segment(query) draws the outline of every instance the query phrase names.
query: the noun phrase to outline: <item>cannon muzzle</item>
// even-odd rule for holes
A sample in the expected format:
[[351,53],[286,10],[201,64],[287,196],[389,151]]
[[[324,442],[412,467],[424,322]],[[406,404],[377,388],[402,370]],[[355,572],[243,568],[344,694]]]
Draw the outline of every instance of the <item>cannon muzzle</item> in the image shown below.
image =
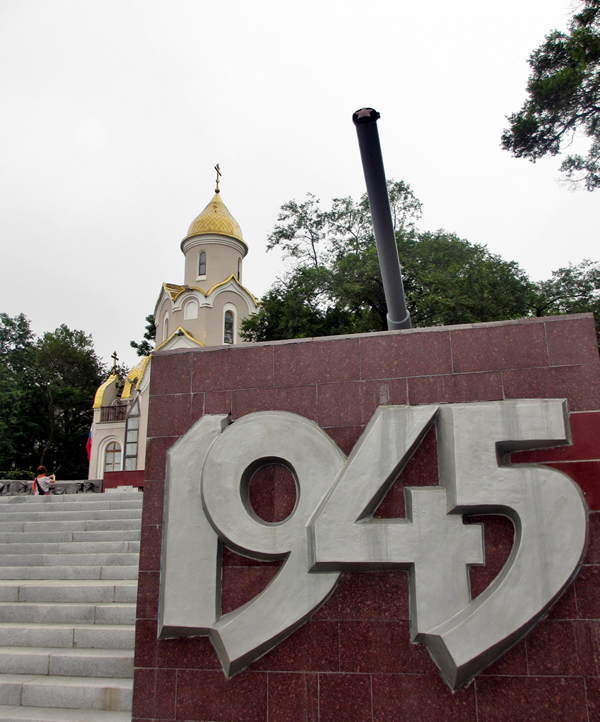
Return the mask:
[[367,191],[372,218],[388,313],[387,318],[388,330],[394,330],[411,328],[410,315],[406,306],[401,271],[393,225],[377,125],[380,114],[372,108],[363,108],[353,113],[353,121],[356,127]]

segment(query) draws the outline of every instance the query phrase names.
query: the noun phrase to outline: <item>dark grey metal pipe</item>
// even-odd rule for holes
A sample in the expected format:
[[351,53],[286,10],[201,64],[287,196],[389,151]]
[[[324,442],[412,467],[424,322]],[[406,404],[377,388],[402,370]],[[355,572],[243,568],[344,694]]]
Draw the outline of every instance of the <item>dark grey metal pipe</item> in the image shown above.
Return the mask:
[[353,121],[356,128],[372,218],[388,313],[387,318],[388,330],[394,330],[411,328],[410,315],[406,306],[401,271],[393,225],[377,125],[380,114],[372,108],[364,108],[353,113]]

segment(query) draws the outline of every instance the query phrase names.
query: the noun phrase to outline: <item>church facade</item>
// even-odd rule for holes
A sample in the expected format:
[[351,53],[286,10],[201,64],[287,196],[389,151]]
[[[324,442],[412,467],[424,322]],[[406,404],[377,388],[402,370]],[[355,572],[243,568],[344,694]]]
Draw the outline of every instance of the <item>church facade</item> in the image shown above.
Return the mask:
[[[207,346],[233,345],[243,343],[240,334],[242,320],[257,312],[257,299],[243,286],[243,260],[249,251],[240,227],[223,202],[217,182],[215,195],[204,209],[194,220],[180,245],[185,261],[184,284],[163,283],[154,311],[156,330],[156,351]],[[137,486],[143,479],[145,460],[148,414],[148,401],[152,362],[152,353],[131,370],[123,383],[115,369],[96,392],[93,406],[94,412],[89,453],[89,479],[97,479],[113,479],[113,484]]]

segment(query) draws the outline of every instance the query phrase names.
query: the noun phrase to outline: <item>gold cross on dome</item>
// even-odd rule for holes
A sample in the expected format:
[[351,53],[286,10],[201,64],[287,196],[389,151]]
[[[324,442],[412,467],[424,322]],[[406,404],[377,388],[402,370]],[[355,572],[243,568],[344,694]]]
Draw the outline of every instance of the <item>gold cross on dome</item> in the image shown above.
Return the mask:
[[220,171],[220,167],[218,163],[214,168],[215,169],[217,174],[216,181],[216,187],[215,192],[218,193],[220,192],[219,187],[219,181],[222,174]]
[[116,350],[112,355],[111,357],[113,360],[113,366],[112,373],[115,374],[117,369],[117,364],[118,358]]

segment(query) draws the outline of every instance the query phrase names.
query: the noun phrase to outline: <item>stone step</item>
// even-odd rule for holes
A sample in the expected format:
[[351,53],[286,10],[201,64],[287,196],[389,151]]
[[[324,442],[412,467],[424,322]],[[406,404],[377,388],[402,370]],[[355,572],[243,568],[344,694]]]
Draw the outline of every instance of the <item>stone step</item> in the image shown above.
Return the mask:
[[0,557],[0,566],[84,566],[88,565],[97,566],[131,566],[139,563],[139,553],[116,553],[114,554],[17,554],[13,555],[5,554]]
[[20,508],[17,510],[0,513],[0,523],[5,522],[18,522],[22,521],[26,522],[47,521],[78,521],[132,519],[141,519],[142,512],[141,508],[131,509],[113,509],[86,511],[80,511],[78,508],[74,510],[69,509],[67,510],[61,509],[54,511],[50,514],[46,511],[30,511],[25,508],[22,512]]
[[38,566],[22,567],[12,566],[0,567],[0,580],[138,580],[138,565],[104,566],[86,566]]
[[137,519],[121,519],[93,520],[87,521],[83,520],[63,521],[65,520],[51,521],[40,521],[36,522],[18,521],[4,522],[0,523],[0,533],[9,532],[24,532],[28,533],[66,531],[78,532],[91,531],[100,531],[139,530],[141,527],[141,518]]
[[15,582],[3,579],[0,583],[0,602],[50,603],[134,603],[137,598],[137,581],[123,580],[116,583],[112,580],[43,580],[33,581],[19,580]]
[[30,647],[26,648],[16,647],[0,647],[0,674],[19,674],[48,675],[72,677],[88,677],[133,678],[133,650],[113,649],[60,648]]
[[132,651],[134,647],[135,625],[68,624],[52,624],[48,625],[31,623],[16,624],[12,623],[0,623],[0,646],[7,647],[39,647],[44,646],[56,648],[115,649],[128,650]]
[[44,497],[30,495],[8,496],[0,496],[0,505],[10,505],[29,504],[46,503],[50,504],[67,503],[74,503],[78,504],[82,503],[105,502],[108,498],[111,502],[118,501],[136,501],[141,504],[143,499],[143,493],[137,492],[122,492],[120,493],[112,493],[108,496],[94,493],[78,494],[53,495],[43,496]]
[[130,625],[135,623],[136,604],[132,603],[104,603],[98,604],[88,603],[36,603],[14,602],[0,602],[0,623],[35,623],[46,624],[63,623],[79,624]]
[[79,503],[70,505],[60,504],[52,504],[36,501],[31,503],[12,505],[6,505],[0,506],[0,514],[4,515],[9,514],[36,513],[52,514],[69,512],[102,511],[117,510],[121,511],[128,510],[142,510],[142,501],[130,501],[110,500],[104,497],[100,501]]
[[0,543],[4,544],[17,543],[54,543],[87,542],[136,541],[140,540],[141,532],[136,530],[119,530],[115,531],[66,531],[44,532],[0,532]]
[[0,722],[131,722],[131,713],[122,711],[87,710],[41,707],[26,707],[7,705],[0,705]]
[[88,541],[84,542],[58,542],[52,543],[30,542],[18,542],[0,543],[0,555],[31,554],[76,554],[115,553],[139,553],[139,541],[113,541],[93,542]]
[[75,709],[95,709],[121,711],[131,711],[131,706],[133,679],[109,678],[56,677],[57,676],[7,674],[0,676],[0,705],[20,705],[34,707],[49,707]]
[[13,497],[8,500],[0,499],[0,720],[21,720],[57,722],[130,722],[135,633],[135,617],[142,506],[142,494],[130,494],[33,497]]

